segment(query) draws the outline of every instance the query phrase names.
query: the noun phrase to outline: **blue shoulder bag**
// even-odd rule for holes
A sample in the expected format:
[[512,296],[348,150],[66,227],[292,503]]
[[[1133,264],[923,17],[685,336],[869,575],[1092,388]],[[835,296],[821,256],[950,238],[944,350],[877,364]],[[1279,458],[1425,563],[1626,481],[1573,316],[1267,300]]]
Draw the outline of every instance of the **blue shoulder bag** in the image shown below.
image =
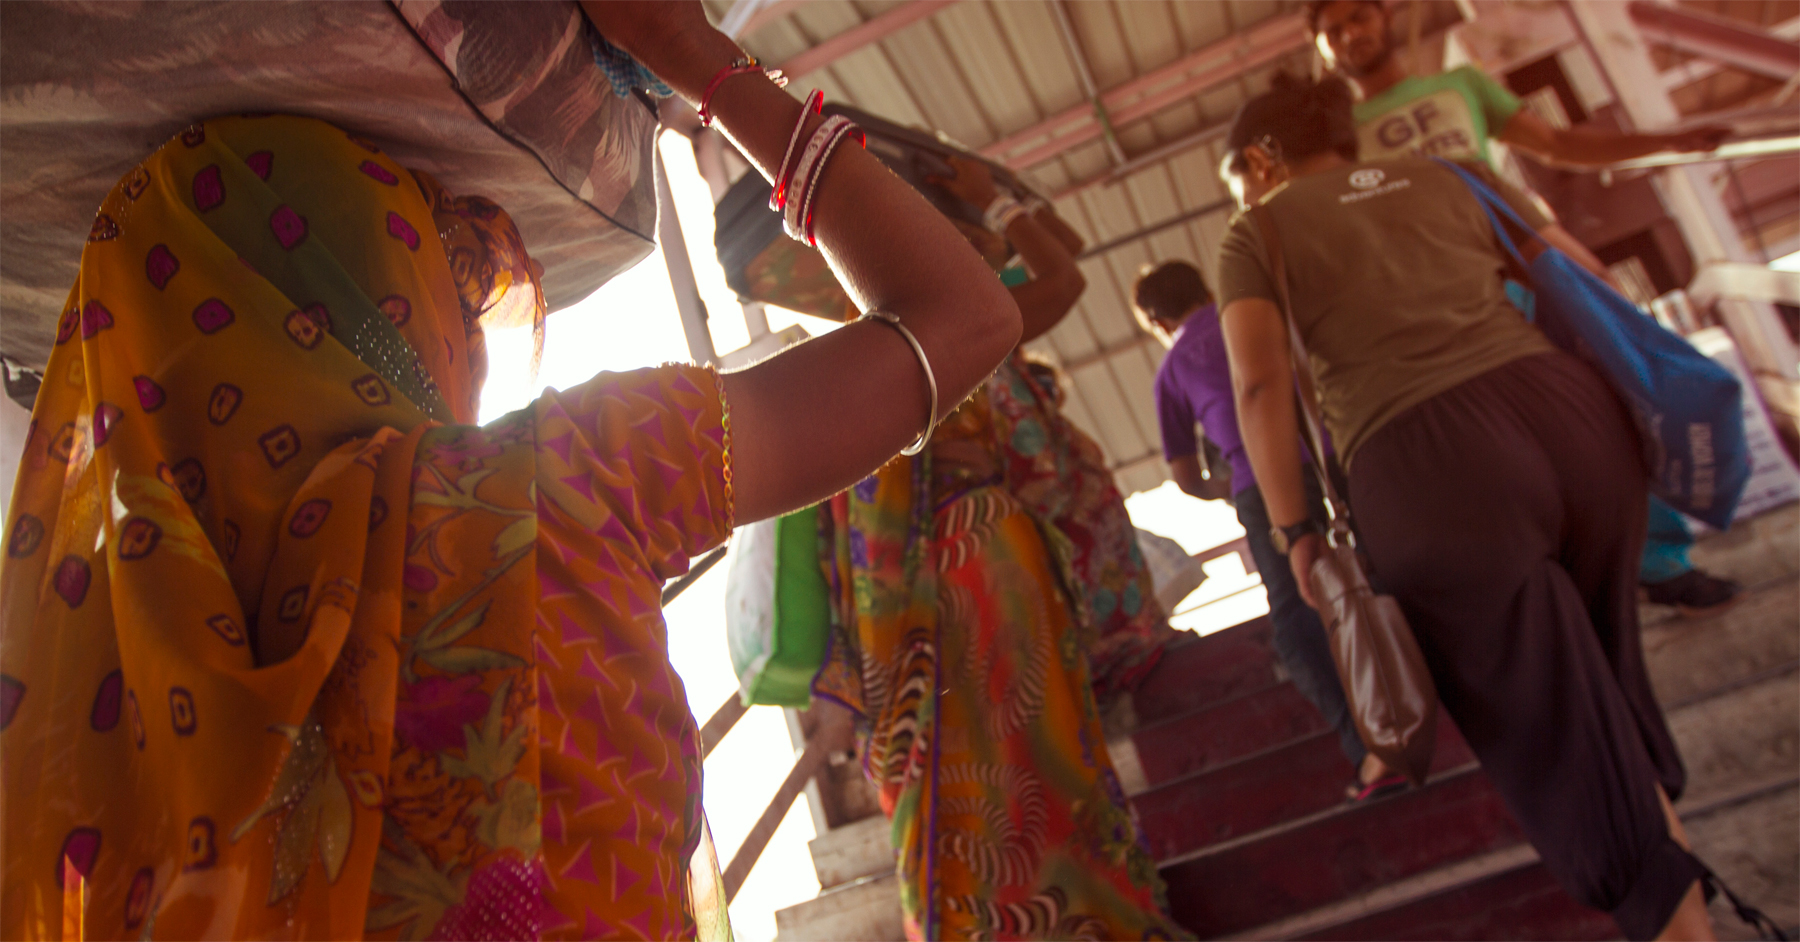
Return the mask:
[[1554,344],[1594,365],[1629,406],[1637,422],[1650,467],[1652,491],[1675,508],[1722,530],[1729,526],[1751,471],[1741,407],[1742,390],[1734,375],[1657,322],[1564,253],[1548,245],[1528,264],[1502,222],[1502,215],[1530,239],[1538,239],[1533,229],[1497,194],[1469,171],[1451,162],[1438,159],[1467,183],[1491,222],[1497,237],[1525,274],[1535,295],[1535,323]]

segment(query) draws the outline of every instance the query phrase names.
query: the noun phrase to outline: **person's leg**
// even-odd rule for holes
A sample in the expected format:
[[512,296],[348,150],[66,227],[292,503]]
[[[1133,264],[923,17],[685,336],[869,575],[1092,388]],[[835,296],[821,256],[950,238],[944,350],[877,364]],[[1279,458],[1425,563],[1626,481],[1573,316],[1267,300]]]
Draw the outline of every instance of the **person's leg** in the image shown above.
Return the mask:
[[1741,590],[1741,586],[1731,580],[1719,578],[1693,567],[1687,552],[1695,540],[1692,532],[1680,514],[1656,496],[1651,495],[1648,502],[1648,528],[1637,579],[1645,588],[1648,599],[1655,604],[1675,606],[1683,615],[1696,616],[1711,614],[1729,607]]
[[1648,500],[1647,534],[1638,574],[1639,582],[1647,584],[1663,583],[1693,569],[1687,551],[1695,539],[1680,514],[1660,499],[1651,494]]
[[1317,708],[1338,735],[1340,747],[1354,768],[1361,768],[1366,750],[1354,727],[1324,627],[1315,611],[1305,603],[1286,557],[1276,552],[1271,542],[1269,518],[1260,490],[1253,486],[1236,494],[1237,513],[1268,595],[1273,646],[1298,691]]
[[[1642,673],[1635,624],[1618,617],[1617,583],[1634,579],[1645,489],[1635,440],[1616,400],[1577,360],[1546,355],[1510,364],[1422,403],[1382,428],[1361,447],[1352,466],[1352,502],[1366,546],[1381,579],[1399,599],[1424,652],[1443,702],[1553,876],[1578,900],[1612,913],[1628,938],[1652,938],[1668,923],[1701,870],[1697,861],[1672,839],[1662,813],[1657,785],[1671,779],[1679,786],[1679,763],[1659,715],[1641,708],[1635,672]],[[1565,481],[1568,464],[1586,464],[1585,479]],[[1540,430],[1559,429],[1554,456]]]

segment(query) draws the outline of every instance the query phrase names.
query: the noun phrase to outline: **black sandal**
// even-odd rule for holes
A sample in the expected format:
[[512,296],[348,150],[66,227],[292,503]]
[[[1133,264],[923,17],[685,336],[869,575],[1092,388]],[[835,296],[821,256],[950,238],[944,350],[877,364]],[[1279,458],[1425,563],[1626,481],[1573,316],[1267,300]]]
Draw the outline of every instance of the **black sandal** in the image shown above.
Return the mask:
[[1757,931],[1761,938],[1778,942],[1789,942],[1789,936],[1766,914],[1738,898],[1711,869],[1701,864],[1703,871],[1701,879],[1704,900],[1709,904],[1719,895],[1723,895],[1739,919]]
[[1396,773],[1365,784],[1357,780],[1352,787],[1361,786],[1348,799],[1349,804],[1362,804],[1404,791],[1410,785],[1404,775]]

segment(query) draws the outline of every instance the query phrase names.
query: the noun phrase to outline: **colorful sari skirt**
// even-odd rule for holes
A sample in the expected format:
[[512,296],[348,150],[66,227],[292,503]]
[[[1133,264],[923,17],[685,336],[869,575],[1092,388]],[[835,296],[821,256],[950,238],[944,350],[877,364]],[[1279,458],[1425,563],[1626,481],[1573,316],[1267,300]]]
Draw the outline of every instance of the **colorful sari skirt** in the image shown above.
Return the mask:
[[982,484],[948,492],[932,483],[931,454],[898,460],[829,504],[835,559],[830,567],[842,635],[814,689],[859,711],[870,725],[864,761],[892,823],[906,932],[914,939],[1165,939],[1181,934],[1164,915],[1161,880],[1144,848],[1107,754],[1063,570],[1038,521],[1006,489]]

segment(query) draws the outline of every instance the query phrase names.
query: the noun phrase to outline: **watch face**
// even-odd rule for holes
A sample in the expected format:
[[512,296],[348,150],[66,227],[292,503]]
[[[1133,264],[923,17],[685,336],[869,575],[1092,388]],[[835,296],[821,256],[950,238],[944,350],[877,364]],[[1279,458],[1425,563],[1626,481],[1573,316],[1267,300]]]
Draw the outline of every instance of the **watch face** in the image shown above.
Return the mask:
[[1286,556],[1289,552],[1290,548],[1286,533],[1278,526],[1271,526],[1271,542],[1273,547],[1277,553]]

